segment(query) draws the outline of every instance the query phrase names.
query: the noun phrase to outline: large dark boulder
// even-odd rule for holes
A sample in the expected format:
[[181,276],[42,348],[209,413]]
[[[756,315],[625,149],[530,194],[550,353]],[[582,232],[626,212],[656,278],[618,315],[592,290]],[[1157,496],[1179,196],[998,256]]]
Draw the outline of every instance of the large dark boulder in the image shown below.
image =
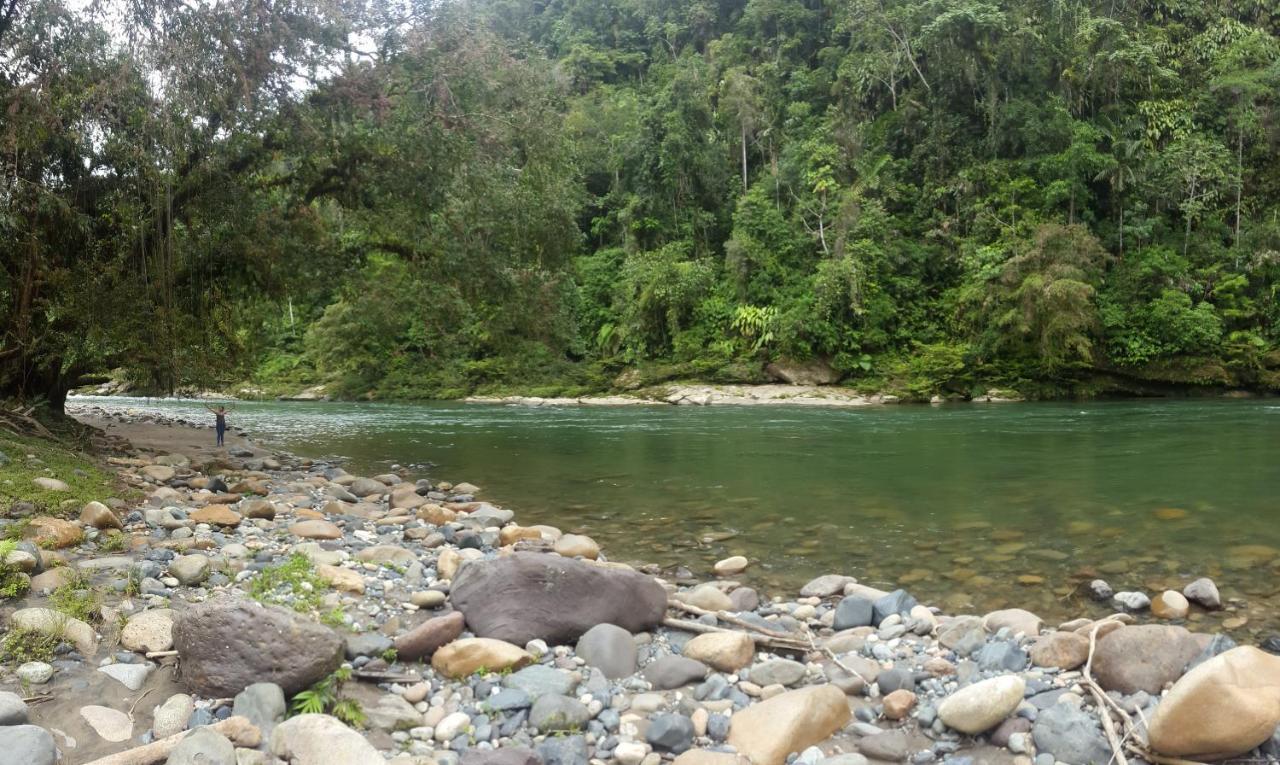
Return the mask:
[[667,606],[667,593],[653,578],[630,570],[614,568],[544,553],[518,553],[487,561],[474,561],[461,568],[454,581],[449,600],[463,614],[470,630],[480,637],[496,638],[519,646],[538,638],[553,644],[568,644],[598,624],[611,623],[632,632],[647,630],[663,621]]
[[218,598],[192,607],[177,614],[172,631],[175,646],[179,656],[182,682],[193,692],[205,697],[233,697],[254,683],[276,683],[288,697],[307,688],[336,670],[344,658],[344,642],[334,631],[294,612],[277,606],[264,606],[252,600]]

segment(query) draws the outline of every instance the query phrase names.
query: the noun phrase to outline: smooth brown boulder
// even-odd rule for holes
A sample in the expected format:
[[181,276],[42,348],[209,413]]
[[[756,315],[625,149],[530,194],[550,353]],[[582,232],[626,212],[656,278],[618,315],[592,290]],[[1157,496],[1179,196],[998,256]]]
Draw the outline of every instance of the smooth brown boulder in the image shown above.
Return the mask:
[[396,638],[394,642],[398,660],[414,661],[423,658],[429,658],[440,648],[457,639],[464,629],[465,621],[461,613],[455,612],[427,620],[408,632]]
[[453,580],[450,601],[465,616],[468,627],[478,636],[495,638],[520,645],[539,638],[551,644],[568,644],[599,623],[610,623],[634,633],[651,628],[664,620],[667,604],[667,593],[653,578],[628,569],[615,568],[544,553],[520,552],[490,560],[475,560],[460,568]]
[[1188,600],[1179,592],[1171,590],[1162,593],[1153,598],[1150,607],[1153,616],[1164,620],[1183,619],[1187,617],[1189,610]]
[[682,652],[685,657],[701,662],[723,672],[734,672],[751,664],[754,654],[754,643],[750,636],[742,632],[720,632],[699,635],[688,641]]
[[204,697],[233,697],[252,683],[269,682],[279,685],[288,696],[310,687],[340,667],[344,654],[344,642],[334,631],[301,615],[277,606],[265,606],[246,599],[219,598],[198,604],[177,613],[172,631],[174,646],[178,651],[181,679],[190,690]]
[[276,512],[275,504],[265,499],[251,499],[251,500],[242,501],[240,508],[244,516],[253,519],[264,519],[271,520],[275,518]]
[[193,522],[228,527],[235,527],[241,522],[242,516],[224,505],[218,504],[199,509],[191,513],[189,517]]
[[465,677],[482,669],[492,672],[501,672],[507,670],[516,670],[532,664],[535,660],[533,656],[518,646],[499,640],[487,638],[469,638],[454,641],[436,650],[432,658],[432,666],[437,672],[454,679]]
[[341,529],[331,522],[320,520],[306,520],[289,526],[289,531],[296,536],[304,538],[319,539],[338,539],[342,537]]
[[820,685],[786,692],[733,714],[728,743],[755,765],[783,765],[791,752],[799,752],[823,741],[842,728],[852,718],[844,693],[832,685]]
[[1238,647],[1217,656],[1194,668],[1176,683],[1160,704],[1150,722],[1148,737],[1151,748],[1166,756],[1199,760],[1219,760],[1243,755],[1270,739],[1280,724],[1280,659],[1254,647]]
[[82,529],[78,524],[61,519],[45,516],[37,516],[30,521],[24,536],[31,538],[40,546],[58,549],[72,546],[79,543],[83,537]]
[[1089,649],[1089,641],[1087,637],[1076,633],[1059,631],[1038,638],[1029,650],[1030,658],[1034,666],[1058,668],[1065,670],[1071,670],[1081,666],[1087,661]]
[[1140,690],[1157,695],[1166,684],[1176,681],[1182,674],[1188,663],[1200,653],[1201,647],[1189,631],[1179,626],[1159,625],[1139,625],[1115,629],[1097,641],[1092,668],[1094,677],[1104,689],[1130,694]]
[[89,526],[100,529],[124,529],[123,523],[120,518],[102,503],[91,501],[85,505],[80,516],[80,523]]

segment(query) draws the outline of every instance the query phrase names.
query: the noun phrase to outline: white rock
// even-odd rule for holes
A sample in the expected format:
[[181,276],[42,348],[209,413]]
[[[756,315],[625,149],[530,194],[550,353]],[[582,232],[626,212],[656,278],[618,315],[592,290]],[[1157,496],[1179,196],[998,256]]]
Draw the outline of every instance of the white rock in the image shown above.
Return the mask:
[[52,677],[55,669],[50,665],[43,662],[33,661],[27,662],[19,666],[16,671],[17,676],[24,682],[37,685],[47,683]]
[[118,681],[130,690],[136,691],[142,687],[151,671],[152,667],[142,664],[128,664],[118,663],[100,667],[99,671]]
[[434,734],[436,741],[443,742],[451,741],[466,730],[470,723],[470,718],[466,713],[456,712],[447,716],[436,725]]
[[156,739],[163,738],[181,732],[186,729],[189,720],[194,711],[193,697],[186,694],[175,694],[155,708],[153,715],[153,732]]
[[626,741],[618,744],[614,751],[614,758],[622,765],[639,765],[648,753],[649,749],[647,745],[638,742]]
[[964,733],[975,734],[984,732],[996,726],[1012,713],[1023,699],[1026,683],[1020,676],[1008,675],[984,680],[962,688],[944,700],[938,707],[938,716],[947,726]]
[[126,713],[106,707],[93,705],[80,708],[80,715],[99,736],[109,742],[120,742],[128,740],[132,735],[132,722]]

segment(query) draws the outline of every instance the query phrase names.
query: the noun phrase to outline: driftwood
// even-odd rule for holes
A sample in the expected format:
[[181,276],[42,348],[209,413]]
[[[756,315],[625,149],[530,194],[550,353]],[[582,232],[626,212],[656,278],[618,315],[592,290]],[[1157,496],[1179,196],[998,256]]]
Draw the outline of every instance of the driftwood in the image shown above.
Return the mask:
[[[97,759],[85,765],[154,765],[165,761],[181,741],[188,735],[188,731],[183,731],[155,742]],[[261,743],[261,732],[248,718],[241,716],[233,716],[207,727],[226,737],[236,746],[255,748]]]
[[416,674],[386,672],[388,671],[354,670],[351,675],[357,680],[373,682],[417,683],[422,681],[422,677]]
[[684,631],[704,634],[709,633],[732,633],[745,634],[758,645],[779,650],[803,653],[809,651],[809,646],[803,641],[793,638],[780,638],[762,634],[754,634],[740,630],[723,628],[692,621],[669,617],[664,620],[663,624],[670,628]]
[[670,608],[680,610],[700,616],[709,615],[727,623],[734,624],[756,633],[785,640],[800,640],[799,636],[789,633],[764,628],[746,621],[725,611],[712,611],[675,600],[669,600],[668,604]]

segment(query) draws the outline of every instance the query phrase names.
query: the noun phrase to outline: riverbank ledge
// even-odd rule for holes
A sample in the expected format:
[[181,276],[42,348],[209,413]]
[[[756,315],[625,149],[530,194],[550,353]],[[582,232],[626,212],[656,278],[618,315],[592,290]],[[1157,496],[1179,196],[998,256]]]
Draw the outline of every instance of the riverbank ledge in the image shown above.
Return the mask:
[[520,525],[513,510],[487,500],[481,487],[404,474],[354,476],[335,463],[299,459],[248,444],[190,454],[149,449],[141,436],[131,446],[117,439],[109,463],[121,480],[117,495],[55,514],[17,506],[4,525],[12,542],[0,563],[30,591],[5,603],[0,700],[0,753],[30,765],[251,764],[330,765],[590,765],[865,765],[870,762],[1042,765],[1245,757],[1274,761],[1280,750],[1280,656],[1180,626],[1190,602],[1212,608],[1217,588],[1205,579],[1152,598],[1152,610],[1049,625],[1026,609],[948,615],[900,589],[886,592],[839,573],[815,578],[796,593],[772,595],[750,587],[753,560],[727,557],[699,582],[668,582],[651,566],[613,562],[591,538],[549,525]]

